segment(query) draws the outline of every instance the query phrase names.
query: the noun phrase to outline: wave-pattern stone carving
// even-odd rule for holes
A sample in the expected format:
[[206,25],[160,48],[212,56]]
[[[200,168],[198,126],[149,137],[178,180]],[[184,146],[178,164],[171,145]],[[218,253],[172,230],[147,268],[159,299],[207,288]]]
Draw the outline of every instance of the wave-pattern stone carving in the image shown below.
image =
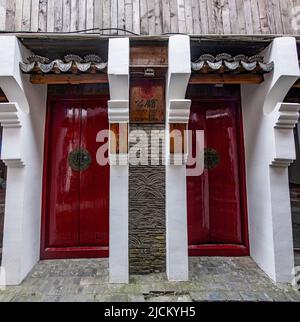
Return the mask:
[[[157,138],[151,141],[160,146],[159,161],[159,165],[130,165],[129,172],[129,265],[131,274],[144,274],[158,272],[165,272],[166,268],[166,238],[165,215],[165,166],[163,160],[163,143]],[[161,131],[164,130],[164,124],[139,124],[135,125],[131,125],[131,131],[138,131],[142,130],[149,134],[151,130]],[[150,149],[150,145],[151,139],[145,149]]]

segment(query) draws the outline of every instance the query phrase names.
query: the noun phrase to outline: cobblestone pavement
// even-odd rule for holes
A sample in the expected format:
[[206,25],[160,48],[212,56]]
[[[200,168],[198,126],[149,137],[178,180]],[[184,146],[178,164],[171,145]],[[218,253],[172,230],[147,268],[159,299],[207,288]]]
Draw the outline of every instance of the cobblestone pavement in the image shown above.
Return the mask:
[[36,266],[26,280],[20,286],[8,287],[0,292],[0,302],[5,301],[21,302],[26,301],[67,302],[74,301],[81,302],[100,301],[117,302],[121,301],[136,302],[143,302],[174,301],[179,302],[202,301],[300,301],[300,292],[287,285],[275,285],[257,266],[251,259],[246,257],[240,258],[212,258],[203,257],[199,258],[190,258],[190,282],[168,282],[164,274],[159,274],[140,276],[132,276],[130,284],[117,285],[108,283],[108,260],[74,260],[42,261]]

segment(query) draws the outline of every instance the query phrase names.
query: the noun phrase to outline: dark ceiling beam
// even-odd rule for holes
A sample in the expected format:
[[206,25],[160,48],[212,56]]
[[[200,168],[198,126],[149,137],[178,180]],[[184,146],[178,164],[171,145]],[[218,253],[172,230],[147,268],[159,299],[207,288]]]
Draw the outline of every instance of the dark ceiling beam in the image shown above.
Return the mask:
[[263,82],[264,80],[263,75],[257,74],[200,74],[194,73],[196,74],[192,74],[190,79],[189,84],[259,84]]
[[49,74],[35,75],[35,74],[30,76],[30,80],[32,84],[104,84],[108,83],[108,78],[107,74]]

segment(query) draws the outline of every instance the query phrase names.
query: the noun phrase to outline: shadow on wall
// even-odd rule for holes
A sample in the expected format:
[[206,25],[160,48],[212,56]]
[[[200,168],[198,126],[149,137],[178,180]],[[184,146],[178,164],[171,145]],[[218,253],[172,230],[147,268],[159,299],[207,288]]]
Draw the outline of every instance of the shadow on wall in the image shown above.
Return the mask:
[[[5,164],[1,161],[0,162],[0,264],[1,266],[2,251],[3,235],[4,221],[5,205],[5,201],[6,181],[6,168]],[[1,152],[2,134],[2,128],[1,126],[0,133],[0,150]]]
[[[294,130],[294,134],[296,150],[296,158],[295,162],[290,165],[289,170],[289,179],[290,189],[291,207],[292,213],[293,235],[294,249],[298,250],[297,255],[298,261],[300,262],[300,251],[299,253],[300,247],[300,120]],[[286,102],[295,103],[300,103],[300,88],[292,88],[288,94],[285,99]]]
[[[3,237],[4,223],[5,203],[6,181],[6,179],[7,169],[4,163],[0,159],[0,266],[1,264],[2,255]],[[3,102],[7,102],[7,100],[0,88],[0,103]],[[2,128],[0,125],[0,154],[1,156],[2,142]]]

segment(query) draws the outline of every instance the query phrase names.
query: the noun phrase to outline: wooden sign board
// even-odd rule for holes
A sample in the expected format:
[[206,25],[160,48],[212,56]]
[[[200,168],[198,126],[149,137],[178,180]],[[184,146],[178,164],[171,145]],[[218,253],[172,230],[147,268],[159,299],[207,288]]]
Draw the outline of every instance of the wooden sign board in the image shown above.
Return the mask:
[[161,44],[153,43],[148,45],[142,44],[144,45],[138,45],[136,44],[131,46],[130,51],[130,66],[147,66],[151,67],[156,66],[168,66],[168,44]]
[[165,83],[164,79],[135,79],[131,81],[130,104],[130,123],[165,123]]

